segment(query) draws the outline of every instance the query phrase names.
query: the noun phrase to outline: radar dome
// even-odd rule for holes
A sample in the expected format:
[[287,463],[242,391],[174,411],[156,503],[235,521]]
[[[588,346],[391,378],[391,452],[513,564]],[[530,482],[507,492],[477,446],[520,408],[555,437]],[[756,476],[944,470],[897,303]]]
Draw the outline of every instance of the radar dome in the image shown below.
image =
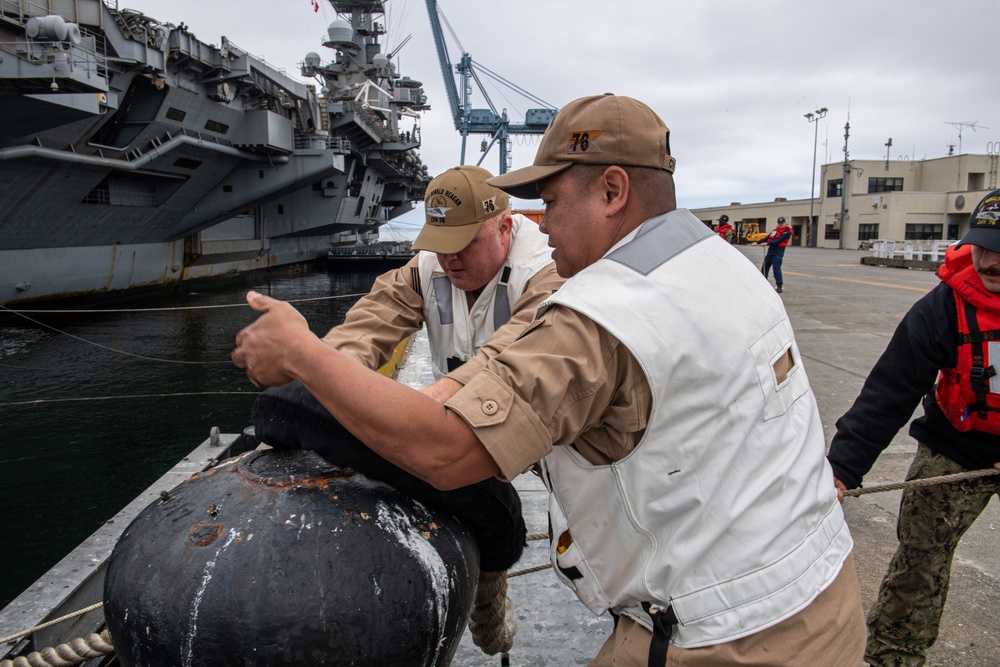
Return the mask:
[[316,52],[310,52],[306,54],[304,60],[306,65],[313,68],[318,67],[321,63],[321,58]]
[[348,22],[339,20],[331,23],[328,28],[329,41],[334,44],[339,43],[344,43],[348,42],[353,43],[354,37],[354,30]]

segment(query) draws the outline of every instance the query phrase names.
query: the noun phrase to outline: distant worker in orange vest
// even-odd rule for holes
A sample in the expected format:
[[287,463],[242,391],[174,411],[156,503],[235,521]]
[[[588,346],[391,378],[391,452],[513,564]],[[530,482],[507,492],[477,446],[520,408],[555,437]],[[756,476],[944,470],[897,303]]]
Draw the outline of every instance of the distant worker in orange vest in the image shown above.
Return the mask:
[[736,233],[734,227],[730,224],[728,215],[722,214],[718,220],[718,224],[716,230],[720,237],[727,241],[728,243],[733,244],[736,238]]
[[773,266],[777,293],[783,293],[783,276],[781,270],[785,248],[792,239],[792,228],[787,225],[786,218],[782,216],[777,219],[777,226],[762,242],[754,243],[755,246],[764,243],[767,247],[762,270],[764,278],[769,278],[770,270]]

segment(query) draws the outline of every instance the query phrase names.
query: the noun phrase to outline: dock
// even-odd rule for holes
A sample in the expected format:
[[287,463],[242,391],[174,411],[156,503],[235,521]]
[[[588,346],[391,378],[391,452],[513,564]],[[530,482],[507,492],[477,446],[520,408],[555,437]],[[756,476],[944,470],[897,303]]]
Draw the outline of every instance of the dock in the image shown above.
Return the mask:
[[[784,258],[784,300],[821,413],[827,446],[834,434],[835,422],[852,404],[868,373],[889,340],[899,320],[912,304],[939,282],[931,270],[870,265],[863,262],[870,252],[789,247]],[[996,531],[1000,523],[997,506],[993,502],[966,535],[956,553],[951,588],[938,642],[930,651],[928,664],[937,667],[994,667],[1000,654],[1000,622],[992,612],[1000,606],[1000,553]],[[593,616],[547,568],[510,579],[510,595],[516,607],[518,629],[509,664],[513,666],[587,665],[613,627],[609,615]],[[855,555],[865,611],[870,607],[895,546],[895,522],[900,494],[899,490],[846,499],[844,508],[855,542]],[[902,429],[865,479],[866,486],[902,481],[917,445]],[[546,533],[547,494],[536,476],[525,473],[514,482],[521,493],[528,533]],[[418,334],[400,372],[399,380],[418,387],[429,382],[430,372],[426,341]],[[456,667],[493,667],[501,664],[501,657],[484,655],[465,633],[453,663]],[[31,626],[30,618],[42,619],[41,599],[24,601],[16,613],[0,614],[0,628],[13,632]],[[548,541],[530,541],[514,571],[548,564]],[[738,250],[759,268],[765,248],[744,246]],[[200,466],[216,455],[211,441],[205,441],[201,457],[186,464]],[[96,537],[96,551],[107,551],[114,538],[102,533]],[[55,595],[62,583],[43,578],[38,584]],[[107,529],[122,530],[128,520],[123,513]],[[97,566],[93,561],[75,566],[90,571]],[[721,280],[705,289],[726,289]],[[98,589],[91,578],[90,590]]]

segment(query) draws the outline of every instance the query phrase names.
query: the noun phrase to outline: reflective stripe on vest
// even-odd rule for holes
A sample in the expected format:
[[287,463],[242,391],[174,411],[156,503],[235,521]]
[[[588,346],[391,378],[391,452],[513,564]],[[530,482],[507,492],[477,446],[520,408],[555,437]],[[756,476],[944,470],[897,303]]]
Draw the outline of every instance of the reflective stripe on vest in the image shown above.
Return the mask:
[[501,275],[494,301],[493,320],[495,329],[498,329],[508,322],[511,316],[511,305],[509,295],[508,286],[511,273],[511,267],[505,266]]
[[443,275],[432,278],[432,283],[436,300],[439,318],[440,323],[446,325],[454,323],[454,306],[452,298],[452,284],[449,278]]
[[[454,305],[452,297],[452,284],[446,276],[435,276],[432,282],[435,293],[438,312],[441,324],[454,324]],[[493,324],[495,330],[508,322],[512,314],[508,289],[508,284],[510,273],[510,267],[505,267],[497,286],[497,290],[493,310]]]

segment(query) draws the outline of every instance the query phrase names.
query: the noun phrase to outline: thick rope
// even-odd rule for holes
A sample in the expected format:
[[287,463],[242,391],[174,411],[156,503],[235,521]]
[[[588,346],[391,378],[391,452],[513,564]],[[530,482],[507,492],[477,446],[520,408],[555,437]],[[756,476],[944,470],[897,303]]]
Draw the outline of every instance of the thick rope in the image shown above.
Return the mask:
[[486,654],[493,655],[510,651],[517,628],[513,603],[507,595],[507,571],[499,572],[480,572],[473,610],[468,622],[468,626],[475,644]]
[[114,651],[108,631],[104,629],[100,634],[92,633],[84,638],[76,638],[67,643],[60,644],[54,648],[48,647],[38,651],[32,652],[26,656],[18,656],[12,660],[6,659],[0,661],[0,667],[72,667],[88,660],[110,654]]
[[528,574],[548,569],[552,567],[551,563],[547,563],[545,564],[512,572],[508,574],[508,578],[511,578]]
[[968,471],[947,475],[912,480],[896,483],[892,483],[848,490],[844,492],[844,496],[858,496],[878,492],[956,482],[1000,474],[1000,469],[990,468],[980,470]]

